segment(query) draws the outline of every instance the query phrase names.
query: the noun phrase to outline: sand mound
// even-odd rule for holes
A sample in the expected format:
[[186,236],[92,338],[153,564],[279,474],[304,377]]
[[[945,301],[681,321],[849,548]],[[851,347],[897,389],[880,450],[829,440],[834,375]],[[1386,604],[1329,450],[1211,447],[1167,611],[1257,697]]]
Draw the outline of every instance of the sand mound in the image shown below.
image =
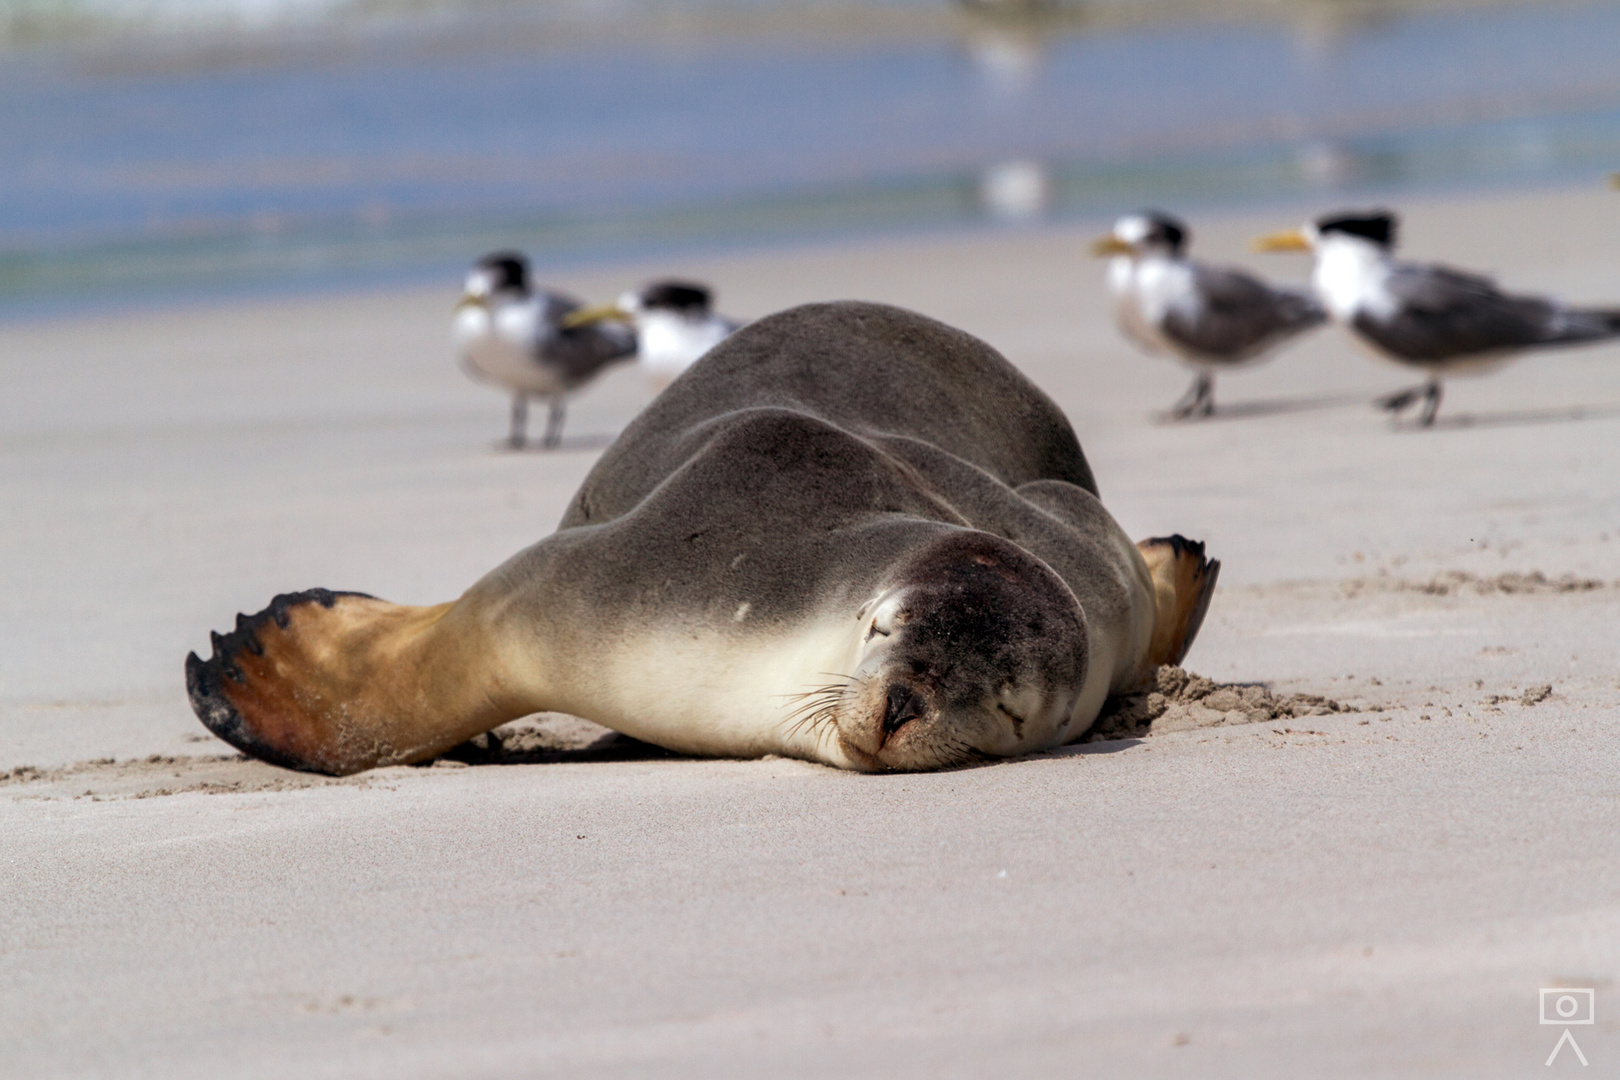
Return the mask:
[[1110,699],[1085,741],[1095,742],[1211,727],[1265,722],[1354,711],[1358,711],[1334,700],[1311,694],[1277,694],[1261,685],[1220,684],[1177,667],[1160,667],[1153,689]]

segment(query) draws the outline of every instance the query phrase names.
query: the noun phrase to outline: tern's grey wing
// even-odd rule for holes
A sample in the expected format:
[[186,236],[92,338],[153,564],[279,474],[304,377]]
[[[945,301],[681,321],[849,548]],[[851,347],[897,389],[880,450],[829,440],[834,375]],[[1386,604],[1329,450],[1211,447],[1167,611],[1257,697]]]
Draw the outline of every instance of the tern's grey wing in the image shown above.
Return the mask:
[[569,294],[550,292],[543,296],[542,320],[544,331],[539,347],[539,360],[561,373],[565,384],[570,390],[588,381],[602,369],[615,361],[629,358],[636,350],[636,337],[633,329],[621,323],[609,321],[568,329],[561,328],[561,319],[583,305]]
[[1195,314],[1172,309],[1162,325],[1165,333],[1188,348],[1208,356],[1235,361],[1251,357],[1284,338],[1322,323],[1327,317],[1318,302],[1308,294],[1270,286],[1242,270],[1194,264],[1194,284],[1202,301]]
[[[1583,327],[1578,314],[1540,297],[1510,295],[1502,292],[1490,278],[1441,266],[1408,264],[1394,268],[1385,285],[1396,302],[1395,312],[1386,319],[1362,312],[1353,323],[1363,335],[1401,359],[1436,361],[1598,336],[1597,326]],[[1579,331],[1582,337],[1568,336]]]

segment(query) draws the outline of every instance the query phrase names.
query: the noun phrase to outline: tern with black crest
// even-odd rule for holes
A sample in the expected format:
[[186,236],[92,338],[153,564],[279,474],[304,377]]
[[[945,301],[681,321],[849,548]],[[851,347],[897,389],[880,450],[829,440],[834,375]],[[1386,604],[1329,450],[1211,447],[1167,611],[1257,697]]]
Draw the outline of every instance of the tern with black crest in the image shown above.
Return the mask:
[[580,328],[616,321],[633,324],[638,337],[637,363],[657,383],[666,385],[739,327],[740,323],[714,312],[712,290],[704,284],[677,280],[660,280],[622,294],[614,303],[572,312],[563,322],[568,328]]
[[1577,308],[1546,298],[1505,293],[1488,277],[1435,264],[1400,261],[1394,255],[1398,222],[1393,211],[1374,211],[1325,215],[1297,229],[1257,238],[1255,245],[1261,251],[1307,251],[1315,254],[1312,287],[1332,317],[1381,357],[1427,372],[1427,383],[1380,399],[1382,408],[1397,413],[1422,400],[1421,426],[1433,425],[1441,399],[1443,377],[1492,371],[1528,348],[1596,342],[1620,335],[1620,308]]
[[1107,275],[1120,328],[1125,335],[1149,353],[1171,355],[1197,370],[1195,381],[1186,394],[1172,407],[1171,416],[1180,419],[1214,412],[1214,374],[1258,359],[1282,341],[1325,322],[1326,313],[1307,292],[1271,286],[1239,268],[1209,266],[1185,255],[1190,233],[1182,221],[1161,212],[1145,212],[1119,218],[1111,232],[1092,243],[1092,254],[1110,258]]
[[482,258],[466,277],[463,296],[456,306],[452,332],[466,370],[474,377],[503,387],[513,393],[511,423],[507,445],[516,450],[525,446],[528,398],[537,396],[549,402],[548,422],[540,444],[550,449],[559,445],[568,395],[584,386],[614,362],[631,358],[636,352],[636,334],[629,326],[613,324],[565,326],[567,316],[584,308],[580,301],[562,292],[533,290],[526,259],[516,252],[498,252]]

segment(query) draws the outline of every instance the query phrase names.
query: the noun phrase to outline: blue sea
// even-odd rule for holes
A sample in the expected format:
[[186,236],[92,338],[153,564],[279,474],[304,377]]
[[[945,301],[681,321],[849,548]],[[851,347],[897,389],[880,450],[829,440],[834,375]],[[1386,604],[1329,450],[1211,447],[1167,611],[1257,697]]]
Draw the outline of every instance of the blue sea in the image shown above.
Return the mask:
[[248,291],[298,289],[454,275],[486,248],[517,245],[552,263],[667,250],[1096,215],[1151,204],[1181,209],[1272,201],[1394,199],[1404,192],[1594,182],[1620,166],[1620,2],[1336,5],[1319,1],[1211,8],[1202,16],[1152,1],[969,8],[942,0],[815,4],[796,2],[359,4],[326,0],[0,0],[0,314]]

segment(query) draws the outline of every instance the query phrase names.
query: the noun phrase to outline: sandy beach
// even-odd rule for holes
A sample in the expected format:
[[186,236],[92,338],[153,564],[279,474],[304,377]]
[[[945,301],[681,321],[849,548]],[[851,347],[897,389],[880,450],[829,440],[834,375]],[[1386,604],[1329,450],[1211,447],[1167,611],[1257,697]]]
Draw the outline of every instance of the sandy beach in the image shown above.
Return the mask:
[[[803,301],[854,297],[903,304],[984,337],[1049,393],[1072,419],[1111,511],[1133,537],[1184,532],[1223,560],[1221,587],[1186,667],[1211,679],[1330,699],[1339,711],[1254,724],[1238,710],[997,765],[926,775],[859,776],[791,760],[699,761],[611,745],[561,722],[530,763],[392,768],[334,781],[240,760],[191,716],[180,675],[184,655],[279,591],[325,585],[416,604],[443,601],[551,528],[599,452],[651,396],[634,370],[619,368],[573,401],[561,452],[499,453],[507,402],[456,369],[447,338],[457,281],[438,287],[3,324],[0,328],[0,1007],[0,1075],[26,1077],[986,1076],[1511,1077],[1543,1070],[1561,1029],[1537,1024],[1539,987],[1594,987],[1597,1024],[1573,1030],[1594,1076],[1620,1071],[1620,379],[1620,345],[1534,355],[1486,379],[1452,381],[1435,429],[1395,428],[1370,400],[1416,381],[1328,330],[1218,384],[1216,418],[1177,426],[1156,421],[1190,376],[1120,340],[1085,242],[1104,222],[1077,223],[547,270],[544,279],[596,300],[666,272],[712,281],[724,312],[751,318]],[[1620,195],[1596,188],[1406,201],[1403,253],[1497,273],[1509,288],[1620,303]],[[1246,239],[1306,217],[1299,208],[1195,218],[1194,252],[1302,282],[1306,259],[1246,254]]]

